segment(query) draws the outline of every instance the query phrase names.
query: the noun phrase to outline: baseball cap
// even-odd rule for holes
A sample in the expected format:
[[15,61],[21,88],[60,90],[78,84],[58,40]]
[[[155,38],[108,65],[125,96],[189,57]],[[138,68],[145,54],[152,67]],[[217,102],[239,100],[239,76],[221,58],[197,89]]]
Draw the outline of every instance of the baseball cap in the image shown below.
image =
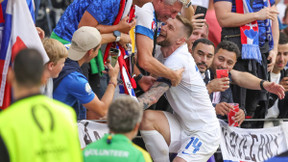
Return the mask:
[[87,26],[83,26],[74,32],[71,43],[71,45],[68,51],[68,58],[70,58],[72,60],[77,61],[81,59],[90,49],[94,48],[100,44],[102,38],[100,32],[94,27]]

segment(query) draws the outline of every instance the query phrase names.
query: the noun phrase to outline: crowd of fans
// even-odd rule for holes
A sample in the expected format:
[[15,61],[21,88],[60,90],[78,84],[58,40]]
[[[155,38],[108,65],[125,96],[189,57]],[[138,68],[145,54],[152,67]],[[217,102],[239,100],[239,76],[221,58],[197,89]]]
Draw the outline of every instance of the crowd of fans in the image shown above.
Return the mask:
[[[45,63],[36,49],[24,49],[17,54],[8,75],[13,91],[13,102],[10,107],[0,112],[0,161],[104,161],[153,161],[158,162],[177,161],[201,161],[214,160],[214,155],[220,143],[220,126],[217,118],[227,120],[228,113],[234,109],[231,103],[238,103],[240,108],[233,118],[241,128],[260,128],[277,126],[278,122],[248,122],[244,119],[265,119],[288,118],[288,71],[286,67],[288,60],[288,43],[287,28],[288,7],[283,11],[277,9],[276,5],[285,5],[283,1],[265,0],[244,1],[232,0],[207,0],[202,2],[189,0],[74,0],[67,7],[51,33],[46,33],[40,28],[36,27],[50,61]],[[109,133],[99,140],[90,144],[81,152],[75,124],[82,119],[107,121]],[[145,144],[134,145],[132,140],[137,134],[141,135]],[[228,76],[217,78],[217,70],[227,69]],[[112,52],[116,53],[117,64],[113,64]],[[39,1],[35,0],[36,4],[36,16],[38,11]],[[177,153],[175,157],[171,157],[168,153]],[[119,96],[126,93],[125,97]]]

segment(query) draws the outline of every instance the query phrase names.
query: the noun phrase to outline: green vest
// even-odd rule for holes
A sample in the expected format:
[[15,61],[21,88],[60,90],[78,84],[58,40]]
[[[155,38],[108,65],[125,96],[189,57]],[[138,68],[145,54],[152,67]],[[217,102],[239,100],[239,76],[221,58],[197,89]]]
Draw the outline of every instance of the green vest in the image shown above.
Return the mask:
[[0,134],[7,148],[11,162],[79,162],[83,161],[78,135],[76,120],[76,115],[73,109],[63,103],[53,100],[41,95],[37,95],[31,97],[25,98],[15,102],[8,108],[0,113]]
[[88,145],[83,151],[84,161],[87,162],[98,162],[96,161],[103,162],[152,162],[150,155],[144,150],[138,146],[134,144],[125,136],[121,134],[112,135],[112,137],[110,143],[106,141],[109,135],[105,135],[104,137],[99,140]]

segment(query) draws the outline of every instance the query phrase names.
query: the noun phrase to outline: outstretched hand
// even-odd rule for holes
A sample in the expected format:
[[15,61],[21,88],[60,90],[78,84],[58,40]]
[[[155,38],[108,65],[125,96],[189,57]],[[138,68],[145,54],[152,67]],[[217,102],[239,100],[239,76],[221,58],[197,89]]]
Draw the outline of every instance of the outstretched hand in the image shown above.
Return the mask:
[[284,87],[280,85],[275,83],[276,82],[270,82],[266,81],[263,83],[263,87],[266,88],[264,89],[271,93],[275,94],[280,98],[278,99],[283,99],[285,96],[285,91]]

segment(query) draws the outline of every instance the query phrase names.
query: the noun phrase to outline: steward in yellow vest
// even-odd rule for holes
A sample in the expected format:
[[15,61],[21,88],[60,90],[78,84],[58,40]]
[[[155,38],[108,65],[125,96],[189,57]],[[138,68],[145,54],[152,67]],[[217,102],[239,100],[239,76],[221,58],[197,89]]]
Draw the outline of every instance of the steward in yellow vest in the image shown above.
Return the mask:
[[11,77],[14,98],[17,100],[9,107],[0,113],[0,161],[3,162],[9,161],[10,162],[83,162],[78,135],[76,120],[76,115],[73,109],[66,105],[60,102],[39,94],[40,91],[41,79],[43,72],[43,61],[41,55],[35,50],[27,49],[21,51],[15,58],[14,67],[14,71],[11,72]]

